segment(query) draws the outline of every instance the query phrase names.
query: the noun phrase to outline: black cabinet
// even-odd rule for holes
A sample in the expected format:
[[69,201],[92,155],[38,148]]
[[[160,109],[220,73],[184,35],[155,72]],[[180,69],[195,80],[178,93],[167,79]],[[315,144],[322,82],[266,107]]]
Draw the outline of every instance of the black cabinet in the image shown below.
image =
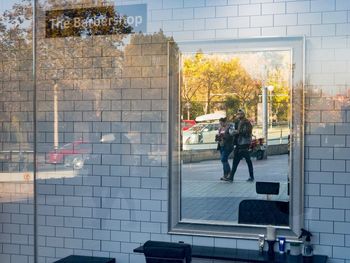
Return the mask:
[[[222,260],[233,261],[249,262],[254,263],[327,263],[327,256],[319,255],[314,255],[311,260],[309,259],[305,259],[301,256],[291,256],[288,254],[280,254],[277,252],[273,258],[269,257],[266,252],[260,254],[259,251],[255,250],[236,249],[230,248],[219,248],[203,246],[192,246],[192,258],[201,258]],[[143,253],[143,245],[133,250],[134,252]]]
[[97,257],[85,256],[71,255],[69,256],[54,262],[55,263],[116,263],[115,259],[113,258]]

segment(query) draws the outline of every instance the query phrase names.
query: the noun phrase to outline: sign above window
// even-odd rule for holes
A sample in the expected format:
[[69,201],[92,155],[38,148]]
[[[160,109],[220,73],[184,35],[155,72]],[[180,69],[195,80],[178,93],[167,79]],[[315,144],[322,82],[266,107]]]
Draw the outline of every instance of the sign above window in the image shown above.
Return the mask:
[[146,4],[138,4],[136,5],[127,5],[115,7],[113,6],[108,6],[88,8],[54,10],[46,11],[46,38],[61,37],[82,36],[100,35],[127,34],[137,32],[146,32],[147,18],[147,8]]

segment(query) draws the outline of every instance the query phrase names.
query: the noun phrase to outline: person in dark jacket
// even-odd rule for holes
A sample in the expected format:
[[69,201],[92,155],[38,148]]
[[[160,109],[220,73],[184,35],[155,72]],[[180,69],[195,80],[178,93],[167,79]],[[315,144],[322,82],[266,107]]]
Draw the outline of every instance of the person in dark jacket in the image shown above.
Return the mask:
[[251,143],[252,137],[252,126],[249,120],[245,117],[245,113],[241,108],[237,113],[238,120],[236,129],[231,132],[232,135],[236,136],[236,146],[234,150],[234,156],[233,158],[232,169],[229,176],[222,179],[226,181],[232,182],[239,163],[242,158],[245,159],[248,166],[249,174],[249,179],[246,181],[254,181],[253,165],[250,156],[249,147]]
[[222,178],[226,178],[229,176],[231,169],[228,160],[229,156],[233,149],[233,137],[234,136],[230,135],[229,130],[230,126],[227,121],[227,120],[226,116],[225,118],[220,118],[219,123],[220,121],[220,127],[217,134],[215,139],[218,143],[218,147],[217,148],[220,152],[220,159],[222,163],[223,167],[223,177],[221,177],[221,180],[225,180]]

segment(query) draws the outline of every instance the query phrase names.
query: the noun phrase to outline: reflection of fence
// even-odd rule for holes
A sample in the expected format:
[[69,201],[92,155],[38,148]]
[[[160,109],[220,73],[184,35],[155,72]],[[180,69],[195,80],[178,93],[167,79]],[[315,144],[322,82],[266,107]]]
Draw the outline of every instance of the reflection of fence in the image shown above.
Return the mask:
[[[183,150],[188,150],[209,149],[216,149],[217,145],[215,141],[215,135],[217,134],[217,130],[206,131],[204,128],[201,132],[194,133],[190,134],[186,134],[183,138]],[[268,129],[268,145],[272,145],[287,144],[288,142],[288,136],[290,132],[289,128],[287,124],[281,123],[283,124],[278,124],[274,125]],[[256,138],[263,138],[262,127],[259,125],[255,125],[253,128],[253,135]],[[185,143],[190,136],[192,138],[191,143]]]
[[[183,162],[186,163],[198,162],[202,161],[211,160],[217,160],[221,157],[219,157],[219,153],[220,152],[215,149],[207,149],[201,148],[203,149],[191,150],[185,150],[181,152],[181,157]],[[272,155],[276,155],[287,154],[288,152],[288,145],[286,144],[279,144],[277,145],[273,145],[268,147],[267,154],[268,156]]]
[[33,151],[27,150],[19,151],[21,150],[8,150],[6,151],[0,151],[0,171],[21,171],[30,169],[29,165],[31,165],[32,167],[33,159]]
[[[269,127],[268,132],[268,145],[284,144],[288,143],[288,136],[290,132],[289,128],[287,124],[284,124],[280,125],[276,124],[271,127]],[[262,127],[260,126],[254,126],[253,130],[253,134],[258,138],[263,138]]]

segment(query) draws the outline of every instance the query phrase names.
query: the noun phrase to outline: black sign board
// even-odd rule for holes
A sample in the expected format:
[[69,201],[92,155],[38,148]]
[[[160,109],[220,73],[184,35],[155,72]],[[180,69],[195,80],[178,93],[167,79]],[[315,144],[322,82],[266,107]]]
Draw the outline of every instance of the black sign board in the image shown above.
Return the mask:
[[145,4],[140,5],[133,5],[121,8],[121,10],[127,10],[134,14],[125,14],[118,12],[114,6],[110,6],[87,8],[55,10],[46,11],[46,38],[60,37],[83,36],[121,34],[126,34],[135,32],[135,29],[139,31],[145,31],[147,9]]

